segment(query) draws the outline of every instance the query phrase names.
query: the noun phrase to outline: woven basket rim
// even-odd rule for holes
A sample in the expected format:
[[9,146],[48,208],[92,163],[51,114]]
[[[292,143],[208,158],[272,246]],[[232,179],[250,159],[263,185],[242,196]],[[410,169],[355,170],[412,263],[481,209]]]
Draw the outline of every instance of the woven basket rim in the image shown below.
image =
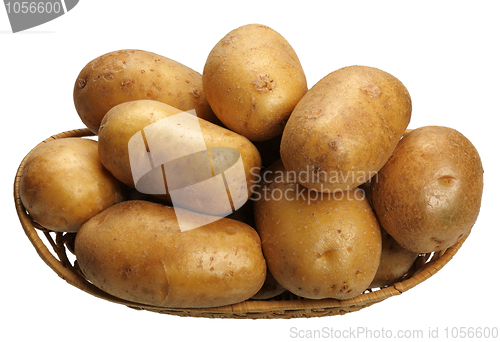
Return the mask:
[[[298,297],[290,293],[266,300],[250,300],[230,305],[211,308],[199,308],[185,309],[157,307],[126,301],[104,292],[85,279],[75,266],[70,263],[66,257],[64,244],[53,242],[50,232],[37,225],[31,218],[23,206],[20,196],[20,180],[25,162],[31,151],[22,160],[17,171],[14,183],[14,197],[16,209],[20,222],[28,238],[43,261],[61,278],[70,284],[96,297],[119,304],[125,305],[131,308],[181,316],[221,318],[284,318],[330,316],[356,311],[407,291],[426,280],[443,268],[455,255],[470,234],[463,236],[459,242],[445,250],[418,256],[414,266],[414,273],[409,277],[390,286],[374,290],[368,290],[354,298],[346,300],[328,299],[321,299],[315,300]],[[77,129],[53,135],[41,142],[36,146],[52,140],[75,137],[88,137],[96,135],[88,129]],[[51,252],[40,236],[40,232],[45,235],[55,253]],[[57,233],[59,238],[63,233]]]

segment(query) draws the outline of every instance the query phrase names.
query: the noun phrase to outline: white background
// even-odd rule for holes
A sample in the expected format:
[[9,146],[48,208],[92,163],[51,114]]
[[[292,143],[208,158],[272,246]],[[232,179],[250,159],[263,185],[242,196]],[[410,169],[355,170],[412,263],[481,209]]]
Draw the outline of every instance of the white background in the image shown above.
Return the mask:
[[[445,327],[500,327],[497,310],[500,305],[498,290],[498,258],[499,224],[497,219],[499,183],[495,178],[498,167],[498,126],[500,87],[500,62],[498,7],[496,1],[290,1],[154,1],[82,0],[74,9],[58,19],[24,32],[12,34],[5,9],[0,7],[0,109],[4,132],[1,136],[4,156],[2,188],[1,307],[0,340],[10,340],[119,341],[234,340],[242,341],[294,339],[290,329],[352,329],[391,330],[394,334],[401,329],[429,331],[438,327],[442,339]],[[15,173],[22,158],[39,142],[56,133],[83,127],[73,105],[73,85],[80,70],[95,57],[114,50],[128,48],[148,50],[178,61],[200,72],[212,47],[230,30],[249,23],[260,23],[270,26],[287,38],[298,54],[311,87],[324,76],[341,67],[357,64],[380,68],[398,77],[407,87],[412,97],[413,111],[410,128],[428,125],[441,125],[455,128],[471,140],[480,153],[485,171],[485,185],[481,213],[469,238],[450,263],[433,277],[408,292],[355,313],[323,318],[283,320],[232,320],[187,318],[137,311],[93,297],[70,285],[56,275],[39,257],[24,233],[16,215],[12,192]]]

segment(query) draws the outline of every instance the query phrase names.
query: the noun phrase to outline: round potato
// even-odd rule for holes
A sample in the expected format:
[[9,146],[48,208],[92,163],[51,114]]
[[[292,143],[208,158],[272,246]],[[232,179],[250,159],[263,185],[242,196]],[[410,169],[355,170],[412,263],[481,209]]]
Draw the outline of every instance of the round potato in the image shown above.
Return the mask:
[[174,205],[205,214],[226,216],[242,206],[251,195],[251,189],[259,174],[261,166],[261,160],[258,150],[247,138],[161,102],[149,100],[138,100],[124,103],[113,107],[104,117],[98,134],[99,146],[99,155],[104,166],[118,179],[141,192],[155,195]]
[[393,155],[379,173],[376,181],[372,182],[372,199],[374,207],[381,224],[396,241],[408,250],[421,253],[428,253],[445,249],[453,245],[471,230],[479,214],[483,188],[483,170],[480,156],[471,142],[459,132],[451,128],[439,126],[427,126],[413,130],[402,138]]
[[202,84],[201,74],[178,62],[151,52],[139,50],[128,49],[107,53],[89,62],[81,71],[76,80],[74,87],[74,104],[79,115],[84,124],[92,131],[97,134],[102,118],[114,106],[124,102],[143,99],[147,99],[160,101],[182,110],[195,110],[198,117],[214,122],[218,122],[205,97]]
[[390,157],[409,123],[411,115],[411,100],[407,89],[397,78],[379,69],[362,66],[350,66],[332,72],[313,86],[299,102],[290,116],[283,133],[280,152],[283,163],[286,169],[301,175],[299,180],[301,184],[311,189],[322,192],[335,192],[357,187],[375,175]]
[[293,173],[287,172],[279,160],[262,173],[262,182],[255,197],[255,214],[256,226],[262,241],[262,246],[269,270],[280,285],[291,292],[299,296],[312,299],[330,298],[347,299],[355,297],[368,288],[374,277],[380,262],[381,248],[381,235],[378,222],[372,209],[359,188],[335,193],[321,193],[304,188],[296,182]]
[[124,200],[126,193],[126,187],[116,179],[104,168],[99,159],[97,141],[83,138],[65,138],[48,141],[35,147],[26,160],[20,180],[20,193],[21,201],[33,220],[49,230],[60,232],[76,232],[87,220],[114,204]]
[[409,271],[419,254],[405,249],[381,227],[382,243],[382,250],[379,268],[370,286],[370,288],[382,287],[391,285],[400,280]]
[[307,84],[305,75],[296,53],[283,36],[267,26],[255,24],[250,24],[238,28],[230,32],[215,45],[208,57],[202,75],[203,87],[208,101],[218,118],[231,130],[245,136],[253,141],[261,141],[270,139],[281,134],[285,124],[293,109],[302,96],[307,92]]
[[126,201],[111,207],[84,224],[77,235],[75,243],[75,254],[80,268],[88,280],[107,293],[126,300],[158,307],[187,308],[214,307],[237,303],[248,299],[258,292],[264,282],[266,275],[266,264],[261,249],[261,243],[258,235],[254,229],[241,222],[224,218],[207,225],[182,232],[176,218],[177,211],[170,207],[145,201]]

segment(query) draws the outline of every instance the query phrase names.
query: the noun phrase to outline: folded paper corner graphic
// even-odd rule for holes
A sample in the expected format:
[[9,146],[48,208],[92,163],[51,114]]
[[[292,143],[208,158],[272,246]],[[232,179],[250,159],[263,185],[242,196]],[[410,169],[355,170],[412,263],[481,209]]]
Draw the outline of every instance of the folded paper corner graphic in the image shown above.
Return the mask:
[[245,171],[240,152],[235,148],[219,146],[207,148],[198,119],[195,112],[191,111],[181,113],[168,117],[149,125],[133,135],[128,144],[129,157],[134,184],[138,191],[148,194],[169,194],[177,216],[181,231],[197,228],[225,217],[241,207],[248,199],[248,191]]
[[13,33],[22,31],[41,25],[57,18],[65,14],[72,9],[78,4],[79,0],[54,0],[32,1],[20,1],[4,0],[5,7]]

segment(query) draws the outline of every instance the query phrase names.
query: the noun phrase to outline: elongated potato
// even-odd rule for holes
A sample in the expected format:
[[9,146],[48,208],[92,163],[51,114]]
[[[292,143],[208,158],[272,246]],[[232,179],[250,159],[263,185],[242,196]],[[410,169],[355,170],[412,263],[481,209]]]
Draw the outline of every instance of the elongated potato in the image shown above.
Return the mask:
[[212,122],[218,122],[205,97],[203,90],[201,74],[182,64],[170,59],[151,52],[139,50],[128,49],[110,52],[98,57],[90,62],[83,68],[78,76],[74,86],[74,104],[79,115],[84,124],[95,133],[97,133],[102,119],[107,112],[114,106],[124,102],[143,99],[147,99],[160,101],[182,110],[196,110],[197,116]]
[[289,119],[284,130],[280,152],[283,163],[286,168],[300,176],[299,180],[301,184],[311,189],[323,192],[341,191],[361,185],[376,174],[388,160],[409,123],[411,115],[411,99],[405,86],[395,77],[379,69],[361,66],[351,66],[332,72],[312,87],[296,106]]
[[118,179],[129,186],[145,193],[156,195],[174,205],[205,214],[226,216],[242,206],[250,196],[252,185],[256,182],[261,166],[261,160],[258,150],[247,138],[161,102],[149,100],[139,100],[120,104],[111,109],[103,119],[98,137],[99,143],[99,155],[104,166]]
[[264,282],[266,275],[266,264],[261,251],[261,245],[259,237],[255,230],[241,222],[224,218],[202,227],[186,231],[181,231],[173,208],[146,201],[127,201],[111,207],[87,222],[78,232],[75,243],[75,252],[80,269],[91,282],[104,291],[117,297],[139,303],[161,307],[191,308],[202,307],[212,307],[232,304],[248,299],[258,292]]
[[254,141],[264,141],[280,135],[289,116],[297,103],[307,90],[307,84],[305,75],[296,53],[283,36],[267,26],[255,24],[249,24],[231,31],[214,46],[207,59],[202,76],[204,90],[208,101],[217,117],[230,129]]
[[262,179],[255,197],[255,217],[257,230],[261,238],[263,251],[270,271],[279,284],[291,292],[302,297],[314,299],[329,298],[346,299],[355,297],[368,288],[374,277],[379,265],[381,253],[381,234],[377,219],[362,190],[356,189],[333,193],[321,193],[304,188],[296,182],[293,173],[287,172],[280,160],[262,173]]

